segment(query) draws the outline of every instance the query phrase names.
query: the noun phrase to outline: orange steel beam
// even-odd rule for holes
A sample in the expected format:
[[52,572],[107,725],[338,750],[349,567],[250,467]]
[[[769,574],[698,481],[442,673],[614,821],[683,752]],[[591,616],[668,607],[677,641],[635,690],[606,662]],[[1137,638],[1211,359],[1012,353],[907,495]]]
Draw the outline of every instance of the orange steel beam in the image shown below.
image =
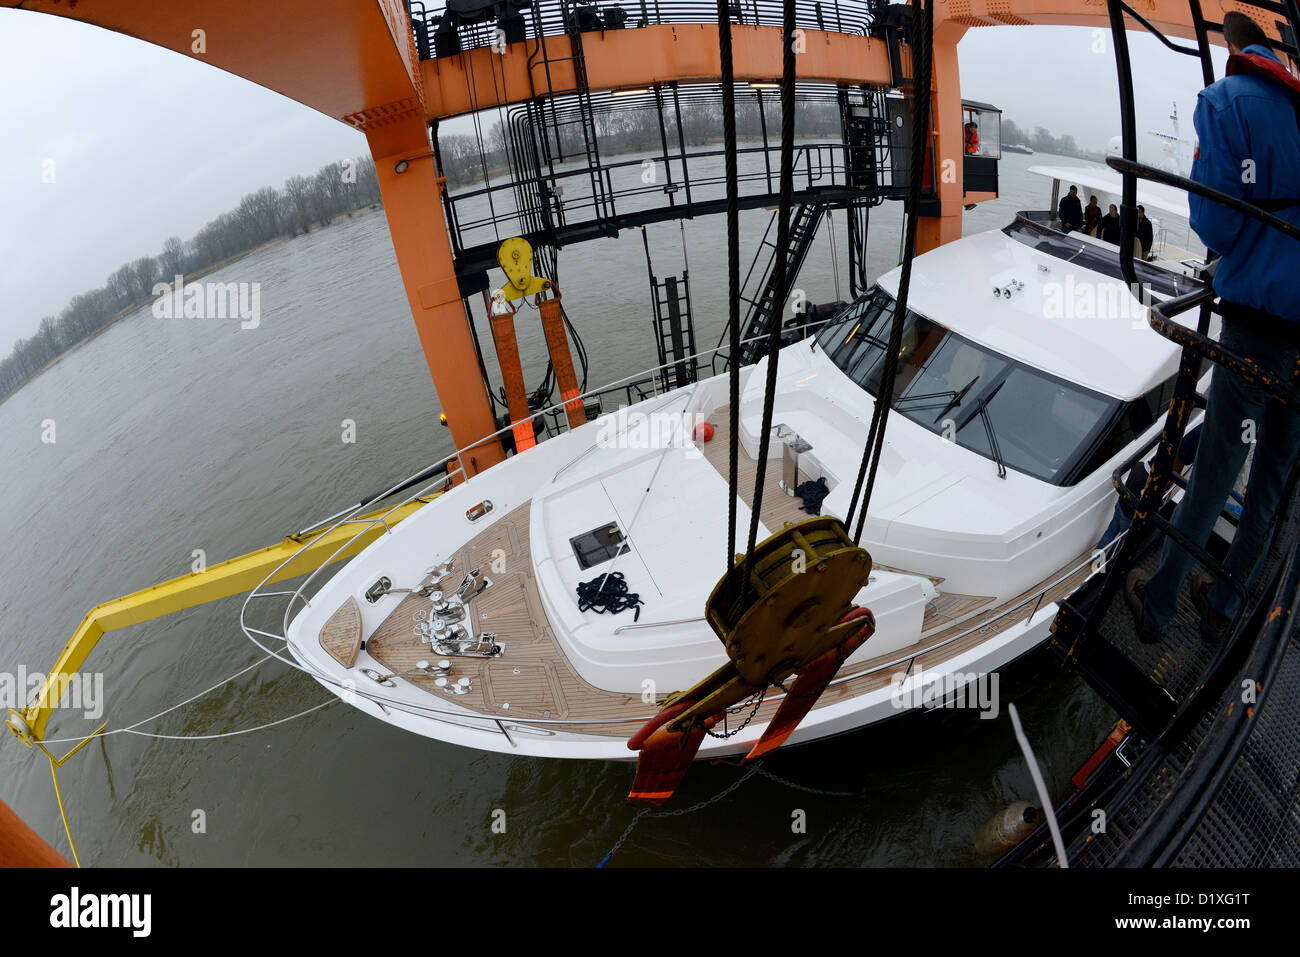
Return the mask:
[[[153,43],[251,80],[352,126],[365,134],[374,159],[398,263],[426,360],[457,448],[466,448],[497,431],[490,404],[475,362],[472,339],[453,270],[450,247],[422,104],[424,93],[417,55],[402,0],[191,0],[185,3],[160,3],[156,0],[26,0],[22,8],[90,23]],[[505,458],[498,440],[492,439],[462,456],[467,476]],[[404,173],[396,174],[395,165],[404,158],[409,163]],[[16,6],[19,0],[0,0],[0,6]]]
[[[582,46],[589,88],[596,91],[642,87],[658,83],[721,80],[717,25],[677,24],[583,34]],[[535,39],[508,45],[502,54],[489,47],[469,50],[458,56],[421,61],[427,117],[432,121],[469,112],[520,103],[548,90],[548,68]],[[804,52],[795,59],[799,80],[889,86],[890,76],[885,41],[873,38],[805,29],[803,33]],[[781,29],[774,26],[733,26],[734,71],[738,81],[779,81],[782,70]],[[545,53],[549,61],[549,90],[560,95],[576,92],[571,41],[567,35],[545,37]]]
[[946,20],[938,20],[938,9],[934,29],[931,127],[935,133],[938,185],[941,213],[936,217],[918,217],[917,227],[916,252],[924,252],[962,237],[963,206],[967,202],[963,194],[964,168],[964,146],[957,44],[968,28],[963,25]]
[[178,3],[155,0],[0,0],[0,6],[55,15],[103,27],[174,51],[255,82],[339,120],[358,126],[353,118],[371,113],[400,111],[402,104],[418,107],[419,69],[402,0],[187,0]]
[[[90,23],[153,43],[251,80],[363,131],[374,156],[398,263],[429,368],[458,447],[467,446],[496,431],[489,400],[473,361],[472,342],[456,281],[440,196],[443,184],[431,160],[427,124],[446,117],[521,101],[537,94],[571,92],[575,86],[570,38],[556,35],[543,40],[550,63],[549,85],[538,40],[515,43],[500,53],[485,47],[452,57],[419,62],[402,0],[194,0],[166,4],[153,0],[0,0],[0,7],[16,7]],[[1106,7],[1097,0],[939,0],[936,9],[933,116],[938,158],[955,160],[956,176],[940,176],[941,215],[921,220],[917,245],[923,249],[960,237],[962,216],[960,90],[956,45],[968,27],[1013,24],[1072,24],[1107,28]],[[716,23],[663,25],[583,34],[583,54],[590,88],[604,90],[678,81],[712,81],[720,78]],[[890,82],[885,43],[873,38],[806,29],[796,71],[802,80],[883,86]],[[781,74],[781,40],[778,26],[733,26],[736,76],[741,80],[774,80]],[[1136,10],[1170,36],[1192,37],[1187,0],[1134,0]],[[468,475],[501,459],[500,442],[489,440],[464,458]],[[1230,0],[1206,0],[1206,15],[1212,19],[1237,5]],[[405,172],[394,170],[405,159]]]
[[71,867],[70,863],[24,822],[4,802],[0,800],[0,868],[20,868],[38,867],[42,868]]
[[458,449],[466,449],[460,460],[468,478],[506,457],[499,439],[480,441],[498,430],[476,360],[470,325],[454,270],[450,241],[440,196],[443,183],[434,162],[427,126],[422,116],[414,111],[396,120],[387,118],[367,131],[395,251],[419,337],[450,431]]

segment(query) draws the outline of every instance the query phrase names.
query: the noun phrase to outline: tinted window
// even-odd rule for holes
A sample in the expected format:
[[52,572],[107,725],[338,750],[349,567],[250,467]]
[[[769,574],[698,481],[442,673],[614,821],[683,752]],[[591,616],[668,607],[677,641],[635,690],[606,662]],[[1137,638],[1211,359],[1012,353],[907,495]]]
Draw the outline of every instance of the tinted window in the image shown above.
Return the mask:
[[[1005,464],[1009,467],[1051,481],[1063,476],[1062,470],[1072,461],[1099,424],[1113,409],[1115,401],[1101,395],[1084,391],[1023,367],[1015,367],[1008,372],[1004,385],[988,403],[987,408]],[[959,444],[990,457],[986,429],[980,416],[972,416],[956,435]]]
[[[961,337],[933,321],[910,310],[905,317],[894,394],[894,410],[927,429],[953,438],[959,445],[992,459],[986,424],[992,428],[1006,466],[1056,484],[1065,484],[1075,463],[1091,449],[1123,404],[1116,400],[1041,372]],[[873,397],[879,393],[893,317],[893,298],[876,286],[819,334],[818,341],[832,361]]]
[[[1118,250],[1108,250],[1069,236],[1019,216],[1015,221],[1002,230],[1005,234],[1032,248],[1097,273],[1119,279],[1123,278]],[[1138,260],[1134,264],[1137,280],[1152,291],[1171,297],[1202,288],[1203,283],[1184,275]]]

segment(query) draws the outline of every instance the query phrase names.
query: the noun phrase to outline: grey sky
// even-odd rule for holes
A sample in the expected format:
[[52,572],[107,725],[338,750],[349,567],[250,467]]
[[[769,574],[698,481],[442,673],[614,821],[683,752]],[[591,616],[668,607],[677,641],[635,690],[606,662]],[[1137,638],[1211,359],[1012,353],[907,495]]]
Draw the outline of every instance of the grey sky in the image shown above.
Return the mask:
[[[188,239],[211,218],[233,207],[244,193],[367,151],[364,137],[342,124],[272,92],[184,56],[120,35],[55,16],[0,9],[0,258],[0,353],[7,353],[15,339],[33,333],[43,315],[56,315],[73,295],[95,287],[125,261],[158,252],[168,235]],[[1044,126],[1057,135],[1072,133],[1081,147],[1103,149],[1119,128],[1114,67],[1107,34],[1098,54],[1092,29],[1064,27],[1001,27],[972,29],[959,46],[964,96],[997,104],[1022,127]],[[1200,74],[1193,59],[1168,52],[1150,37],[1131,34],[1139,86],[1139,129],[1166,130],[1169,105],[1176,98],[1187,138]],[[47,160],[53,160],[55,183],[41,182]]]

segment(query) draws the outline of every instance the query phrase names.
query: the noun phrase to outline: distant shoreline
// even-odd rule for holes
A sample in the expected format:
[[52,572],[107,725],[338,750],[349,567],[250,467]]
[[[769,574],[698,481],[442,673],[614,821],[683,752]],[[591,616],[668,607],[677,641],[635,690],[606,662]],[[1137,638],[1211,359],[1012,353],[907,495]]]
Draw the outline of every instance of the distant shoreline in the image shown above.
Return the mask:
[[[150,296],[125,307],[89,335],[79,340],[40,368],[9,393],[0,398],[0,406],[16,395],[46,372],[123,320],[133,315],[154,301],[156,297]],[[184,277],[186,282],[198,279],[224,268],[265,249],[309,235],[341,220],[374,211],[369,204],[345,213],[340,213],[318,227],[296,235],[282,235],[236,254]]]

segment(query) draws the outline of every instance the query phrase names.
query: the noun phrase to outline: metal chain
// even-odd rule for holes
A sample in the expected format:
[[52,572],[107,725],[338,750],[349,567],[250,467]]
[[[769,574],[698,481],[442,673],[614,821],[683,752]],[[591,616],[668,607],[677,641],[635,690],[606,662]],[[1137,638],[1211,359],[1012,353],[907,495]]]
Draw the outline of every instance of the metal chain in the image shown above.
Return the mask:
[[745,783],[751,777],[760,770],[758,765],[752,765],[746,772],[721,791],[709,798],[689,807],[667,811],[657,810],[646,807],[640,808],[637,813],[608,853],[597,866],[603,868],[614,855],[623,845],[641,819],[647,816],[655,818],[669,818],[682,816],[702,810],[724,799]]
[[[720,734],[714,732],[706,728],[705,732],[711,737],[724,740],[732,737],[744,730],[756,715],[762,704],[766,688],[761,688],[746,701],[753,701],[753,708],[741,724],[734,729]],[[737,714],[747,703],[743,702],[736,709],[727,709],[729,713]]]
[[777,775],[756,763],[749,766],[742,775],[717,794],[703,801],[685,808],[664,811],[645,807],[640,808],[610,850],[597,866],[602,869],[622,847],[643,817],[660,818],[679,817],[702,810],[726,798],[756,773],[775,782],[797,791],[822,796],[842,798],[860,797],[865,794],[865,790],[856,792],[832,791],[799,784]]
[[799,784],[779,776],[759,766],[758,770],[760,775],[795,790],[807,793],[831,797],[858,797],[864,795],[866,790],[856,792],[832,791]]
[[621,848],[643,816],[650,812],[650,808],[642,807],[637,812],[633,819],[628,825],[610,850],[596,867],[600,868],[605,867],[608,862]]

